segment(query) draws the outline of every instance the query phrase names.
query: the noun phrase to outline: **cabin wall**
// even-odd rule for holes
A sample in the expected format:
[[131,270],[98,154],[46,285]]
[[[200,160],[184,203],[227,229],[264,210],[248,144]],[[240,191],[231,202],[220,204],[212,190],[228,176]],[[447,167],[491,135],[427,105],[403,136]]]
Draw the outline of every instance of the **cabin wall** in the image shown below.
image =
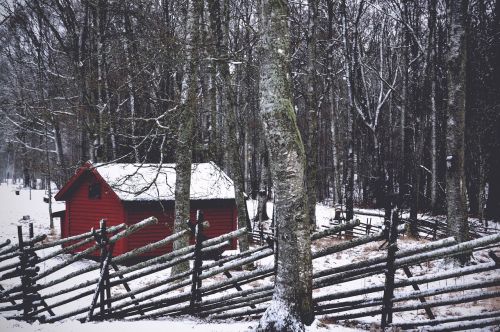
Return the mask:
[[[191,220],[195,220],[196,216],[196,212],[199,208],[204,214],[204,219],[210,223],[210,227],[203,233],[209,238],[216,237],[228,233],[237,229],[237,213],[234,200],[221,200],[219,201],[193,201],[191,209]],[[236,249],[236,240],[233,240],[230,249]]]
[[[98,229],[100,220],[105,218],[107,227],[122,224],[125,220],[124,210],[122,204],[115,194],[107,184],[101,183],[101,198],[97,199],[89,199],[88,192],[91,181],[95,181],[94,175],[87,174],[82,176],[79,182],[66,201],[66,223],[65,231],[68,236],[76,235],[90,231],[91,228]],[[114,252],[119,254],[125,251],[125,240],[119,240],[115,245]]]
[[[125,209],[126,213],[126,221],[129,226],[152,216],[156,217],[160,221],[156,224],[147,226],[127,238],[125,250],[131,250],[162,239],[172,234],[172,230],[174,218],[174,211],[173,207],[166,207],[165,209],[158,203],[153,204],[144,202],[146,203],[141,203],[127,204]],[[144,254],[146,256],[153,256],[160,255],[172,250],[172,245],[167,246]]]
[[[126,218],[127,224],[131,225],[149,217],[154,216],[160,220],[158,224],[147,226],[140,231],[129,236],[126,245],[126,250],[131,250],[162,239],[172,234],[174,218],[174,207],[172,203],[168,202],[161,205],[159,203],[139,202],[130,202],[125,204]],[[196,217],[196,211],[200,208],[203,212],[206,220],[210,222],[210,226],[204,233],[209,239],[232,231],[236,229],[237,221],[236,219],[237,215],[234,201],[228,200],[221,200],[219,201],[203,201],[199,202],[195,201],[192,204],[190,220],[194,221]],[[172,250],[172,246],[169,245],[164,248],[147,253],[145,256],[153,256],[163,254]],[[236,241],[232,241],[230,249],[236,249]],[[190,243],[195,243],[192,236]]]

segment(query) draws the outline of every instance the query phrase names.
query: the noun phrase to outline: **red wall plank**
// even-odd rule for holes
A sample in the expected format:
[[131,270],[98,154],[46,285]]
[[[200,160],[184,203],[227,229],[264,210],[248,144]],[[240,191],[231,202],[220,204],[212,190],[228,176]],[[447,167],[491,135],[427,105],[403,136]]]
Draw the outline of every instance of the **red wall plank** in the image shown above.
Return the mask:
[[[90,231],[91,228],[98,229],[100,220],[105,219],[108,227],[125,222],[123,205],[110,188],[106,184],[101,184],[101,199],[88,199],[88,189],[89,185],[94,179],[93,175],[86,174],[77,186],[66,202],[67,212],[65,230],[68,236],[76,235]],[[115,245],[114,253],[123,253],[125,248],[125,240],[119,240]]]

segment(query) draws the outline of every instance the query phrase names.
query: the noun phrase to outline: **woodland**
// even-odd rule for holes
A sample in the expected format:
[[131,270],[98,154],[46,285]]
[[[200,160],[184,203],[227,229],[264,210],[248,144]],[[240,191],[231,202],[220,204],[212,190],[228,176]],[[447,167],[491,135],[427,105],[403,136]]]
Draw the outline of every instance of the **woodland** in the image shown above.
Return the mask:
[[[500,10],[497,0],[428,0],[416,1],[388,0],[159,0],[155,1],[69,0],[0,0],[0,165],[3,178],[22,178],[25,186],[35,186],[37,178],[60,187],[87,160],[99,163],[177,163],[175,227],[189,216],[190,164],[212,161],[230,174],[234,182],[239,228],[247,226],[245,196],[264,201],[275,200],[277,241],[280,245],[275,298],[261,320],[260,330],[301,330],[300,324],[312,323],[310,230],[315,221],[316,202],[339,206],[351,220],[354,207],[379,208],[395,205],[410,212],[409,234],[416,235],[417,213],[447,214],[449,233],[460,242],[467,240],[467,217],[475,217],[485,223],[500,219]],[[174,243],[174,249],[185,246],[187,239]],[[240,250],[245,251],[245,241],[240,241]],[[262,206],[259,218],[264,219]]]
[[[175,162],[183,134],[188,135],[193,162],[213,161],[231,173],[244,192],[254,198],[263,190],[270,199],[272,186],[264,130],[259,113],[259,73],[262,51],[261,1],[213,0],[200,2],[195,24],[196,40],[189,41],[190,32],[186,23],[188,1],[33,0],[29,1],[2,1],[0,8],[0,81],[0,159],[3,178],[9,174],[29,180],[50,178],[60,186],[84,161],[109,162]],[[308,201],[364,207],[383,207],[387,193],[398,193],[400,204],[414,212],[429,211],[435,214],[446,212],[446,171],[447,103],[450,92],[450,20],[446,1],[289,0],[290,57],[288,62],[294,111],[306,153]],[[499,6],[492,0],[470,0],[467,8],[466,27],[464,159],[468,214],[484,219],[500,217],[499,92]],[[192,109],[186,130],[178,128],[186,123],[184,111],[187,97]],[[191,47],[196,55],[193,68],[188,68]],[[187,92],[190,69],[195,91]]]

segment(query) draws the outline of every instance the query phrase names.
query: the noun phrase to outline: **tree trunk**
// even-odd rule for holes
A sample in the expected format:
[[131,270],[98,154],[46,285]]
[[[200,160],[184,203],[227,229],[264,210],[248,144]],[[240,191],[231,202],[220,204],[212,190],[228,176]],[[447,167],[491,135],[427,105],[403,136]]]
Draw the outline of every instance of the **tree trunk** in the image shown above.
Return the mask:
[[[447,152],[446,168],[447,216],[450,236],[454,236],[458,242],[468,241],[469,231],[467,213],[466,188],[464,169],[464,143],[466,98],[465,93],[466,71],[466,25],[468,5],[468,0],[460,1],[451,1],[448,8],[449,12],[450,35],[448,60],[448,109],[446,142]],[[471,255],[464,254],[459,257],[460,262],[465,263]]]
[[316,216],[315,212],[317,197],[318,153],[318,106],[316,94],[317,81],[316,68],[317,55],[316,48],[316,37],[318,10],[318,0],[310,0],[308,8],[309,20],[307,50],[308,50],[307,59],[307,89],[305,101],[307,121],[306,138],[306,156],[307,160],[306,175],[306,186],[308,201],[308,209],[309,219],[314,228],[316,225]]
[[[197,99],[197,81],[199,61],[199,53],[197,48],[199,40],[199,22],[200,14],[203,9],[201,0],[190,0],[188,4],[186,42],[186,55],[185,72],[182,84],[180,121],[176,154],[176,160],[175,209],[174,233],[182,231],[190,217],[190,195],[191,173],[194,129],[194,121],[198,106]],[[173,250],[181,249],[187,246],[189,241],[189,236],[185,235],[177,240],[173,244]],[[187,261],[172,267],[172,276],[181,273],[189,269],[189,262]]]
[[292,103],[290,71],[289,65],[290,55],[289,51],[288,2],[281,0],[263,1],[262,16],[263,27],[262,44],[263,52],[260,75],[260,108],[266,138],[270,154],[270,163],[276,197],[276,221],[278,243],[277,266],[273,299],[260,321],[257,331],[304,331],[304,323],[309,324],[314,320],[312,301],[312,278],[310,238],[310,224],[307,211],[307,196],[304,188],[305,172],[305,154]]
[[354,210],[354,169],[355,165],[354,160],[354,142],[353,131],[355,118],[354,101],[354,94],[352,80],[353,68],[348,37],[347,20],[347,14],[346,1],[343,0],[341,4],[342,35],[344,50],[345,66],[347,77],[346,81],[347,85],[348,101],[348,106],[349,108],[347,116],[347,160],[345,170],[346,170],[345,189],[346,220],[353,220]]
[[254,221],[258,221],[259,225],[265,220],[269,219],[267,212],[267,201],[268,199],[267,194],[267,190],[268,184],[267,184],[269,161],[267,149],[265,145],[266,144],[262,144],[261,151],[261,159],[260,163],[261,167],[259,189],[257,198],[258,200],[257,213],[256,213]]

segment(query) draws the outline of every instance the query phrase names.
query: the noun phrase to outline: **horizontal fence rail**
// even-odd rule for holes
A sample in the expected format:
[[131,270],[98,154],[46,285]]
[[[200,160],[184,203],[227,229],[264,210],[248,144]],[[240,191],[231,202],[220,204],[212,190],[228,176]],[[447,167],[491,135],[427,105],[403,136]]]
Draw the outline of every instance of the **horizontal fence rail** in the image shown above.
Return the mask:
[[[200,210],[195,221],[186,223],[185,229],[162,239],[113,257],[114,243],[158,222],[153,216],[133,225],[122,224],[109,227],[102,220],[99,228],[67,238],[48,242],[45,235],[34,235],[32,223],[26,239],[19,225],[17,243],[13,244],[10,240],[0,243],[0,281],[8,281],[8,285],[0,285],[0,310],[7,318],[50,323],[70,318],[85,321],[116,319],[130,320],[151,319],[167,316],[192,315],[216,319],[260,317],[267,308],[272,298],[274,290],[272,279],[275,273],[273,260],[275,240],[271,232],[264,232],[262,227],[253,234],[254,244],[250,250],[229,255],[221,255],[233,240],[247,235],[247,229],[241,229],[209,239],[203,234],[210,226]],[[473,275],[500,269],[500,261],[494,251],[489,250],[489,261],[431,274],[414,276],[411,270],[413,266],[467,252],[499,247],[500,233],[478,236],[470,241],[458,243],[452,238],[444,238],[398,251],[397,237],[405,231],[405,220],[401,220],[395,211],[389,220],[385,220],[384,226],[373,225],[371,219],[346,221],[339,219],[311,234],[312,243],[322,243],[312,254],[313,261],[370,243],[382,243],[380,255],[343,265],[315,270],[313,276],[313,290],[323,290],[313,297],[315,314],[339,322],[377,315],[381,317],[381,326],[409,330],[423,328],[427,330],[463,326],[469,320],[474,319],[472,327],[495,326],[500,318],[500,312],[495,311],[459,317],[436,317],[433,308],[500,297],[500,277],[495,275],[468,282],[446,282],[446,286],[421,287],[425,284],[444,281],[461,276]],[[140,256],[154,250],[164,248],[186,234],[195,238],[194,244],[153,257]],[[424,309],[429,320],[401,323],[393,321],[393,313]],[[345,291],[343,284],[377,275],[382,276],[385,282]],[[187,261],[192,263],[190,269],[181,273],[154,279],[144,279],[155,273],[168,273],[168,269]],[[74,265],[96,251],[100,253],[98,261],[86,260],[84,264]],[[456,297],[450,295],[465,291],[467,295]],[[394,278],[398,270],[405,278]],[[437,227],[425,226],[434,232]],[[88,272],[88,278],[80,278]]]

